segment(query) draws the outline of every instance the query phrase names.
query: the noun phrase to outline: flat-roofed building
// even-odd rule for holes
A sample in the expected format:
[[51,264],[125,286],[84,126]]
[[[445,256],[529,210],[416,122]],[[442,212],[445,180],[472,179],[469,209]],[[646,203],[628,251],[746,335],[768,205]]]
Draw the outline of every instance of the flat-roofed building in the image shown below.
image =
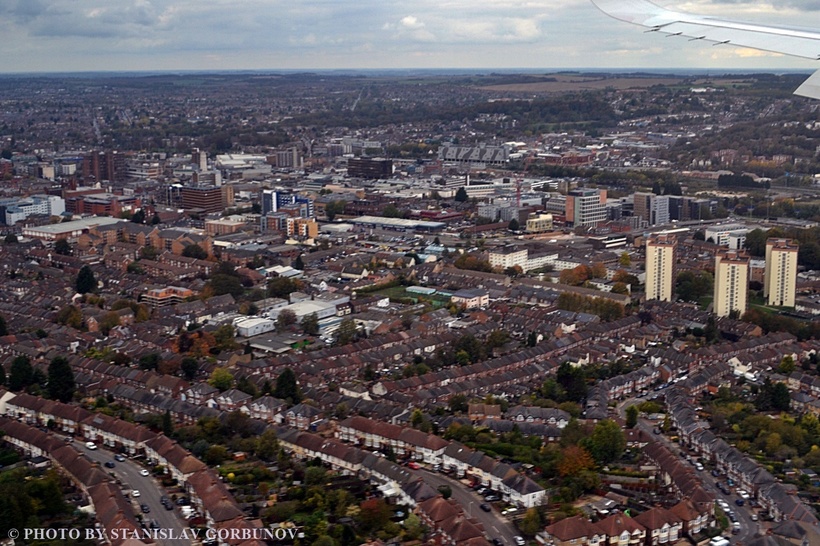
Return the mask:
[[726,317],[736,311],[739,317],[746,311],[747,305],[748,280],[750,258],[744,252],[733,250],[724,250],[717,252],[715,270],[713,311],[717,316]]
[[194,294],[189,288],[171,286],[163,288],[149,290],[140,297],[141,302],[145,303],[151,307],[156,308],[164,307],[174,305],[181,303]]
[[671,234],[660,233],[650,236],[646,245],[646,300],[673,301],[673,293],[677,239]]
[[529,215],[526,222],[526,231],[532,233],[547,232],[553,230],[553,218],[552,214],[534,213]]
[[607,213],[606,206],[607,194],[606,190],[592,189],[582,189],[578,188],[569,192],[566,199],[566,221],[573,226],[594,226],[607,220]]
[[127,222],[126,220],[108,217],[97,217],[95,216],[69,222],[63,222],[58,224],[24,227],[22,231],[22,236],[47,241],[55,241],[61,239],[71,239],[79,236],[93,228],[101,226],[107,226]]
[[521,248],[510,245],[489,251],[489,259],[490,265],[494,268],[506,269],[511,267],[518,266],[525,270],[528,258],[528,250],[525,248]]
[[767,298],[768,305],[775,306],[794,307],[796,286],[798,253],[799,247],[797,242],[789,239],[769,238],[766,243],[765,258],[764,287],[764,294]]

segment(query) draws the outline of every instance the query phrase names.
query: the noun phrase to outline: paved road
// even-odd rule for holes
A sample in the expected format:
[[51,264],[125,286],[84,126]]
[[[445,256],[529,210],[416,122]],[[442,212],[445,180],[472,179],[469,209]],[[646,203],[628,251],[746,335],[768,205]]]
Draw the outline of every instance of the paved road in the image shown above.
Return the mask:
[[494,508],[491,512],[486,512],[480,509],[480,505],[486,501],[474,491],[459,481],[442,474],[423,469],[416,471],[411,471],[422,477],[426,483],[435,489],[442,485],[449,485],[452,491],[452,498],[463,507],[466,513],[481,523],[487,535],[491,538],[501,538],[506,546],[515,546],[514,537],[521,533]]
[[[85,454],[88,458],[99,463],[102,469],[120,479],[124,489],[129,491],[129,497],[134,505],[135,513],[142,514],[139,504],[147,504],[151,511],[143,516],[146,522],[156,520],[160,528],[173,530],[175,535],[179,536],[186,525],[179,514],[178,507],[171,511],[166,510],[160,502],[160,497],[166,493],[157,481],[151,476],[142,476],[139,471],[145,468],[129,458],[121,462],[115,461],[113,453],[99,447],[94,451],[87,448],[84,442],[76,441],[73,446]],[[159,545],[178,546],[191,543],[190,541],[180,540],[158,540]],[[116,465],[113,469],[102,466],[109,461],[114,461]],[[140,491],[140,496],[136,498],[130,497],[130,492],[134,490]]]
[[[762,534],[762,529],[760,521],[751,521],[751,515],[755,510],[746,502],[742,507],[735,504],[736,499],[741,498],[734,492],[729,495],[724,494],[717,488],[716,483],[721,481],[725,482],[725,475],[717,477],[712,476],[709,467],[697,473],[705,489],[717,499],[723,499],[729,504],[731,509],[737,517],[741,527],[740,533],[736,535],[731,535],[731,520],[730,527],[724,534],[734,543],[746,543],[757,534]],[[663,434],[656,435],[653,431],[657,424],[640,417],[636,427],[651,435],[654,439],[665,445],[673,454],[678,455],[682,449],[680,445],[671,441]],[[646,401],[645,396],[632,399],[628,399],[618,404],[618,414],[625,419],[625,411],[628,406]],[[690,464],[683,460],[684,464]]]

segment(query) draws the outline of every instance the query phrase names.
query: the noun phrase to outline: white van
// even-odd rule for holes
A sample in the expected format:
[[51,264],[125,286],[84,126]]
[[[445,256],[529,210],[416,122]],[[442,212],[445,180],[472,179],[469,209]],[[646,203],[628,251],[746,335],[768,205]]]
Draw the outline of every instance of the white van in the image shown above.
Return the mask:
[[728,546],[730,543],[730,541],[724,537],[720,536],[711,539],[709,543],[709,546]]

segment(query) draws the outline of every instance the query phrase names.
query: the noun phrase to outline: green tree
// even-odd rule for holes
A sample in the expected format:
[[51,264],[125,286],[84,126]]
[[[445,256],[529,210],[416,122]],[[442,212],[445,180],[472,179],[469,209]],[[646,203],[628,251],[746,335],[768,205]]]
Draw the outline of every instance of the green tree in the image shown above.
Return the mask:
[[211,466],[216,466],[228,459],[228,452],[226,447],[221,445],[211,445],[206,451],[204,457],[204,462]]
[[282,332],[288,329],[292,325],[297,324],[297,319],[296,315],[292,310],[288,309],[282,309],[279,313],[275,322],[277,332]]
[[161,355],[158,353],[149,353],[139,358],[138,364],[141,369],[148,370],[155,370],[158,368],[161,361]]
[[468,401],[466,395],[461,393],[457,393],[450,398],[448,405],[451,412],[456,413],[466,413],[468,410]]
[[792,355],[787,355],[782,358],[779,366],[778,367],[778,372],[785,375],[788,375],[795,371],[796,365],[794,359]]
[[267,289],[267,297],[282,298],[286,299],[291,293],[300,290],[302,287],[302,283],[297,280],[285,277],[275,277],[268,282]]
[[639,410],[637,405],[632,405],[627,408],[626,413],[626,427],[630,429],[634,428],[637,424],[638,420]]
[[169,410],[166,410],[162,418],[162,430],[165,436],[169,437],[173,434],[174,430],[173,421]]
[[74,375],[70,365],[67,359],[61,356],[57,356],[51,360],[48,369],[48,378],[47,389],[50,398],[66,403],[72,400],[76,386]]
[[619,459],[625,450],[626,444],[625,436],[619,425],[614,421],[610,419],[605,419],[596,424],[590,437],[581,443],[592,455],[599,464],[609,464]]
[[302,396],[296,375],[292,369],[287,366],[279,375],[276,380],[272,395],[277,398],[288,401],[295,404],[301,402]]
[[83,316],[81,310],[77,307],[73,305],[66,305],[57,313],[56,321],[58,324],[62,324],[77,329],[81,328],[83,321]]
[[146,217],[145,213],[143,209],[139,209],[131,216],[131,220],[132,222],[140,224],[144,224],[145,222]]
[[199,365],[197,360],[192,357],[184,357],[181,363],[181,370],[185,379],[189,381],[193,380],[196,376],[199,369]]
[[198,259],[202,260],[207,259],[208,255],[206,251],[201,247],[197,244],[193,243],[184,247],[182,252],[182,256]]
[[213,371],[208,381],[209,384],[221,391],[229,390],[233,386],[234,378],[228,369],[223,367],[216,367]]
[[525,536],[533,537],[540,531],[542,522],[538,509],[533,507],[528,509],[524,517],[519,525],[521,531]]
[[72,254],[72,249],[69,243],[66,239],[58,239],[54,245],[54,250],[56,254],[63,255],[67,256]]
[[337,333],[337,345],[345,345],[354,340],[357,334],[357,327],[355,321],[352,319],[344,319],[340,324]]
[[619,258],[619,264],[623,267],[629,267],[631,264],[631,258],[628,252],[624,251],[625,252],[622,252]]
[[466,202],[469,198],[469,197],[465,188],[466,187],[460,187],[457,191],[455,195],[454,200],[458,202]]
[[31,365],[29,357],[21,355],[14,358],[11,364],[8,385],[10,390],[15,391],[19,391],[33,383],[33,369]]
[[339,214],[343,213],[346,205],[345,201],[338,200],[328,202],[325,208],[325,213],[329,221],[334,221],[335,217]]
[[747,232],[744,245],[751,255],[760,257],[765,256],[766,242],[768,237],[766,232],[759,228]]
[[207,288],[213,296],[217,296],[227,294],[229,294],[236,298],[243,295],[245,290],[241,283],[240,279],[236,276],[223,274],[213,274],[207,284]]
[[216,348],[219,350],[232,350],[238,348],[238,345],[235,340],[235,327],[231,324],[223,324],[216,329],[213,334],[216,344]]
[[318,315],[314,312],[304,316],[301,321],[300,325],[304,333],[308,335],[318,335],[320,330],[319,323]]
[[508,223],[508,230],[511,231],[516,231],[520,230],[520,224],[518,220],[514,218]]
[[84,265],[79,272],[76,279],[75,286],[77,293],[84,294],[94,291],[97,287],[97,282],[93,272],[88,265]]
[[5,244],[14,244],[18,243],[18,239],[16,235],[12,233],[11,233],[7,235],[6,236],[4,240]]
[[301,254],[294,260],[292,267],[295,269],[299,270],[303,270],[305,269],[305,265]]

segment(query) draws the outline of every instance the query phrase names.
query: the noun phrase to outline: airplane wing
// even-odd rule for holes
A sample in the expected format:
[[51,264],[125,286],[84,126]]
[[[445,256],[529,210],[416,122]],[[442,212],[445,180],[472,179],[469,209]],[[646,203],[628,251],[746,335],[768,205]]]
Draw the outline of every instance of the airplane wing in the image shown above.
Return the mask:
[[[820,60],[820,30],[781,27],[748,23],[674,11],[659,6],[647,0],[591,0],[599,9],[611,17],[648,28],[648,32],[657,32],[670,36],[680,36],[695,40],[709,42],[713,45],[727,44],[816,60]],[[820,99],[820,69],[796,90],[795,94],[811,98]]]

